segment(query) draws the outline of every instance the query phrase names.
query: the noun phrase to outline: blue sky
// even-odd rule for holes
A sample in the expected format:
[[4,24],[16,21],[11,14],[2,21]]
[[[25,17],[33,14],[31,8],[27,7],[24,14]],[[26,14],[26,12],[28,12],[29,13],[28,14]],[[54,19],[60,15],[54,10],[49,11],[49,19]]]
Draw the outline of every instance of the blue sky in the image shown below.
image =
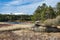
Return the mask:
[[50,5],[54,7],[57,3],[58,2],[60,2],[60,0],[0,0],[0,13],[4,13],[2,14],[6,13],[10,13],[21,14],[33,14],[33,13],[39,5],[42,5],[42,3],[47,3],[45,4]]

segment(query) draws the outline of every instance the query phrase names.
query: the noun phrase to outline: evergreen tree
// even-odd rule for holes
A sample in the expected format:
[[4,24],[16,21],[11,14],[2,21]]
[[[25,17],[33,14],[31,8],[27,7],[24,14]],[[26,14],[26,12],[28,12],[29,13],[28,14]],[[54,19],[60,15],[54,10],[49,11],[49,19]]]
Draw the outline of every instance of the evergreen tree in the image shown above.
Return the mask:
[[40,6],[38,6],[38,7],[34,13],[32,19],[32,20],[37,21],[35,20],[40,20],[41,15],[39,14],[41,13],[40,9],[41,11]]
[[51,19],[56,17],[56,15],[52,7],[50,5],[46,11],[46,15],[47,19]]
[[38,6],[38,7],[34,13],[32,19],[35,20],[40,20],[45,21],[43,20],[55,18],[56,15],[52,7],[50,6],[48,7],[44,2],[42,6]]
[[60,2],[58,2],[57,5],[57,15],[60,15]]
[[45,20],[45,14],[47,6],[44,2],[42,6],[38,6],[38,7],[35,12],[34,11],[33,18],[31,19],[36,20]]

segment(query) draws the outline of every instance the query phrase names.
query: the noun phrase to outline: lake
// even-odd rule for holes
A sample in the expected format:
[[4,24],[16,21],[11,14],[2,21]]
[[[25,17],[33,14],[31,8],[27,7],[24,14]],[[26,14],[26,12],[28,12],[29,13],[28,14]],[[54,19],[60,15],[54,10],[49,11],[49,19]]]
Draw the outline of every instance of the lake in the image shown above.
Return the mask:
[[21,22],[8,22],[6,23],[13,24],[21,24]]

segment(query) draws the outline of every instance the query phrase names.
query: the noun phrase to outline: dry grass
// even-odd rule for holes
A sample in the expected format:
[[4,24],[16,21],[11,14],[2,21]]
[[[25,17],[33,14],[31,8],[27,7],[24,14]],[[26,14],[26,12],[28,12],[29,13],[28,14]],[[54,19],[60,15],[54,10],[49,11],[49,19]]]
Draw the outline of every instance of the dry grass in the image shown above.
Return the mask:
[[35,32],[27,30],[18,30],[20,31],[16,31],[10,32],[12,31],[8,32],[9,31],[5,32],[0,32],[0,40],[56,40],[54,39],[59,40],[60,40],[60,33],[49,33],[41,32],[43,33],[37,32]]
[[60,25],[60,16],[58,16],[54,19],[48,19],[44,21],[45,26],[50,26],[55,25],[56,26]]
[[[25,25],[20,24],[22,25],[19,24],[17,25],[17,24],[12,27],[11,26],[6,28],[0,28],[0,30],[3,30],[8,29],[6,30],[17,28],[25,28],[27,28],[23,30],[23,29],[22,30],[10,31],[0,32],[0,40],[60,40],[60,33],[53,33],[41,32],[35,32],[31,30],[27,29],[28,28],[29,28],[33,25],[28,24],[30,25],[23,24]],[[27,27],[24,27],[25,26]]]

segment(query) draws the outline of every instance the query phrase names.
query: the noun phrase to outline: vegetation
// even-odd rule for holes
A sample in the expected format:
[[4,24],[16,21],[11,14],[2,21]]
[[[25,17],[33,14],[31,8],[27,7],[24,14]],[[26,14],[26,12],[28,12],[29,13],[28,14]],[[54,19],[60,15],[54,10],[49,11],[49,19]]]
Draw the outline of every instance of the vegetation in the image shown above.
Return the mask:
[[42,5],[43,6],[38,6],[38,7],[34,13],[32,19],[34,21],[39,20],[43,20],[43,21],[47,19],[51,19],[56,18],[56,16],[60,15],[60,2],[58,3],[57,3],[56,7],[47,6],[44,2]]
[[54,19],[48,19],[44,21],[45,26],[49,26],[50,27],[54,25],[55,26],[60,25],[60,16],[58,16]]
[[33,15],[6,15],[0,14],[0,19],[1,23],[3,21],[7,22],[5,21],[30,21],[31,20],[31,16]]
[[57,15],[60,15],[60,2],[58,2],[56,8],[57,8],[56,12],[57,10]]
[[60,16],[57,16],[56,19],[56,24],[60,25]]
[[12,15],[12,12],[11,15],[4,15],[0,14],[0,21],[33,21],[31,20],[36,21],[37,20],[44,21],[48,19],[52,19],[57,17],[59,15],[60,17],[60,2],[58,2],[56,6],[56,7],[47,6],[44,2],[42,5],[43,6],[38,6],[38,7],[35,11],[33,15]]

